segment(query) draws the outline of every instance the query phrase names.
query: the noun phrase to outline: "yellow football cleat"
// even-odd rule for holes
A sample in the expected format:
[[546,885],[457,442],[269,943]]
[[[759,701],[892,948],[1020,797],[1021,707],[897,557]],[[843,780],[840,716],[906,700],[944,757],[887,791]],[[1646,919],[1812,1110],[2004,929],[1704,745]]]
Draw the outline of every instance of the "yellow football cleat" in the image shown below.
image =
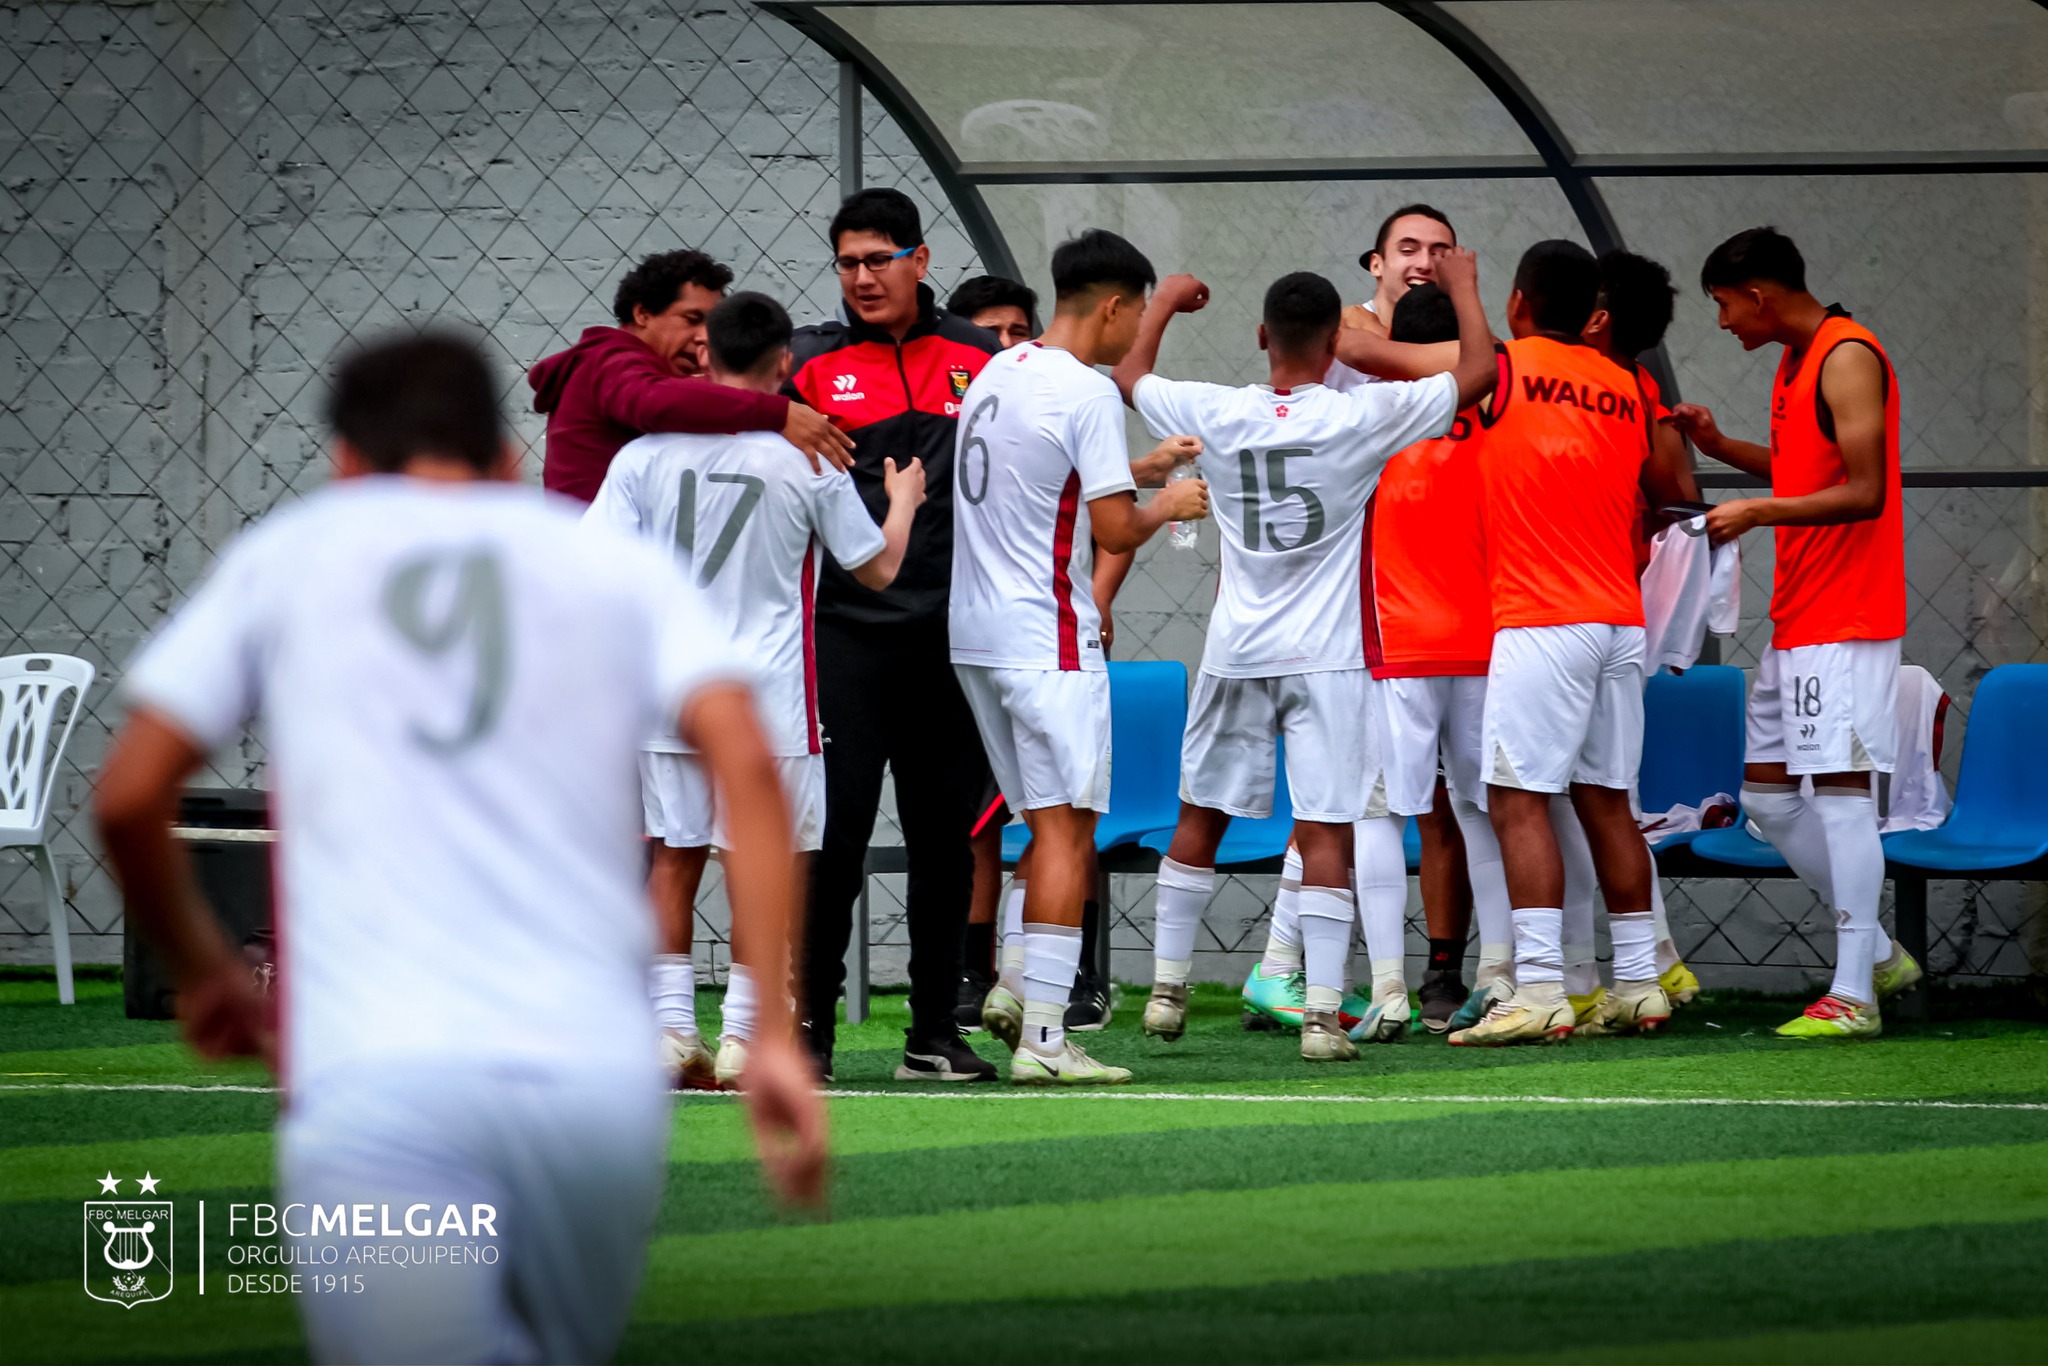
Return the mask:
[[1023,1025],[1023,1006],[1015,994],[999,982],[985,997],[982,1009],[982,1017],[985,1028],[1014,1053],[1018,1049]]
[[1658,981],[1672,1007],[1688,1004],[1696,998],[1700,990],[1699,979],[1681,959],[1659,974]]
[[1912,987],[1922,979],[1921,966],[1894,940],[1892,956],[1876,965],[1873,975],[1874,991],[1880,1001],[1886,1000]]
[[1591,1023],[1609,994],[1604,986],[1596,985],[1591,993],[1580,995],[1572,994],[1567,997],[1573,1008],[1576,1026],[1582,1028]]
[[1849,1040],[1875,1038],[1881,1034],[1881,1019],[1876,1005],[1868,1006],[1826,994],[1801,1014],[1778,1028],[1775,1033],[1780,1037],[1827,1040]]

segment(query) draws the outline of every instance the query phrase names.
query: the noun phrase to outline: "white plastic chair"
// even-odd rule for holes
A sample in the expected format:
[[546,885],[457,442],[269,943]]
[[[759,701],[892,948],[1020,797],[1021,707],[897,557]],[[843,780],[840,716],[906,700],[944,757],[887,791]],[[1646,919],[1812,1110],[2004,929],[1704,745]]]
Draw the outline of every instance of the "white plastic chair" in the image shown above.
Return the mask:
[[[62,1005],[74,1004],[75,998],[67,914],[46,832],[53,781],[96,674],[93,665],[83,659],[55,654],[27,654],[0,657],[0,848],[23,848],[37,871],[47,912]],[[60,707],[68,695],[72,703],[53,744],[50,735]]]

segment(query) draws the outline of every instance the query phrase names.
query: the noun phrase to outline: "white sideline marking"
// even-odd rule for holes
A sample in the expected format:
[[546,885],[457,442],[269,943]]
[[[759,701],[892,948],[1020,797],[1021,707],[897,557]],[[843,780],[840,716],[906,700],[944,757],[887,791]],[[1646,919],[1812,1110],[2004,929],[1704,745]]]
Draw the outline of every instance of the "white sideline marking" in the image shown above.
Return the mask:
[[[1684,1106],[1827,1109],[1879,1109],[2048,1112],[2048,1102],[1978,1102],[1900,1099],[1769,1098],[1694,1096],[1600,1096],[1425,1094],[1377,1095],[1310,1095],[1117,1091],[1104,1088],[1055,1092],[1015,1089],[924,1091],[866,1090],[825,1088],[826,1097],[920,1101],[991,1099],[1023,1101],[1061,1099],[1137,1102],[1220,1102],[1254,1104],[1396,1104],[1601,1106]],[[0,1083],[0,1092],[80,1091],[278,1094],[281,1088],[233,1084],[205,1085],[162,1083]],[[689,1092],[678,1095],[693,1102],[739,1100],[734,1093]]]

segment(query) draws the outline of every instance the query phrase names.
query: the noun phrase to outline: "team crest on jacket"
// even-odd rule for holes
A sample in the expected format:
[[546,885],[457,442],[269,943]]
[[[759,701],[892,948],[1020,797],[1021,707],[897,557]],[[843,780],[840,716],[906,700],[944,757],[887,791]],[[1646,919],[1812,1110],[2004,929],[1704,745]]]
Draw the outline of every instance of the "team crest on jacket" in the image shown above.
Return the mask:
[[954,366],[947,371],[953,398],[957,400],[963,399],[971,383],[972,375],[966,367]]

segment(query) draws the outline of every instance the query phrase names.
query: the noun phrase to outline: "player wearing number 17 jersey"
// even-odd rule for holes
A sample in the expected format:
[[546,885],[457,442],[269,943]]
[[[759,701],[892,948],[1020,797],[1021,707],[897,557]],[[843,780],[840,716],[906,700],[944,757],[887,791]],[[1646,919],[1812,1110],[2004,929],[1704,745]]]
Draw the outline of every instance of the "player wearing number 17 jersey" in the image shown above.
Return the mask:
[[[100,774],[96,813],[131,916],[174,964],[187,1034],[207,1054],[270,1053],[270,1019],[169,834],[180,790],[206,757],[260,714],[268,742],[278,856],[280,1071],[292,1098],[278,1137],[280,1204],[434,1211],[434,1247],[412,1238],[413,1264],[361,1264],[357,1294],[306,1294],[300,1304],[317,1361],[607,1360],[623,1330],[661,1194],[672,1113],[655,1059],[655,1025],[640,983],[651,944],[630,779],[643,737],[666,718],[699,745],[734,830],[725,868],[734,911],[767,971],[783,972],[796,894],[785,805],[738,660],[719,643],[697,594],[662,554],[578,519],[578,507],[519,485],[489,367],[470,342],[429,333],[375,346],[342,365],[332,401],[338,481],[249,529],[131,666],[125,685],[134,710]],[[747,1087],[757,1118],[809,1130],[808,1187],[822,1162],[822,1110],[785,1001],[764,1001]],[[340,1264],[353,1241],[316,1221],[292,1234],[294,1264]]]
[[1172,1040],[1184,1030],[1187,980],[1201,914],[1214,888],[1216,851],[1232,817],[1262,818],[1272,813],[1280,738],[1287,740],[1287,777],[1304,871],[1298,900],[1306,982],[1301,1048],[1304,1058],[1344,1060],[1357,1055],[1338,1018],[1355,904],[1350,878],[1352,827],[1379,803],[1360,571],[1364,522],[1380,470],[1397,450],[1448,431],[1459,409],[1490,390],[1494,368],[1470,252],[1452,252],[1440,268],[1460,314],[1460,359],[1455,371],[1419,381],[1362,385],[1342,394],[1321,383],[1333,360],[1342,304],[1331,283],[1304,272],[1282,277],[1267,291],[1258,338],[1270,361],[1270,383],[1239,388],[1165,380],[1149,372],[1171,315],[1203,306],[1207,290],[1189,276],[1171,277],[1155,297],[1139,342],[1116,374],[1125,394],[1156,435],[1184,432],[1203,442],[1200,464],[1216,493],[1223,570],[1183,747],[1180,820],[1159,876],[1154,989],[1143,1018],[1146,1032]]
[[1094,366],[1121,360],[1132,344],[1154,268],[1133,245],[1113,233],[1093,229],[1057,248],[1051,263],[1056,299],[1054,320],[1043,336],[994,357],[967,389],[955,466],[957,489],[950,625],[951,656],[1002,794],[1031,830],[1031,871],[1023,904],[1024,1000],[1000,982],[984,1002],[984,1023],[1013,1050],[1011,1079],[1018,1084],[1077,1085],[1127,1082],[1130,1072],[1095,1062],[1067,1036],[1064,1022],[1080,957],[1082,908],[1090,893],[1095,820],[1107,806],[1111,743],[1108,681],[1091,581],[1090,543],[1114,554],[1134,550],[1168,521],[1198,518],[1207,510],[1206,488],[1197,480],[1171,486],[1142,508],[1135,501],[1117,387]]
[[[640,437],[618,452],[587,514],[589,519],[654,542],[673,555],[703,593],[722,645],[751,665],[792,811],[798,850],[815,851],[822,842],[825,785],[812,650],[812,612],[822,547],[863,584],[879,591],[891,582],[902,560],[913,514],[923,497],[923,469],[915,458],[903,471],[885,461],[889,513],[882,527],[875,526],[847,473],[829,467],[818,473],[778,455],[774,433],[719,436],[672,434]],[[706,774],[689,747],[670,731],[650,738],[641,762],[646,832],[657,843],[650,880],[663,935],[652,984],[670,1065],[684,1084],[698,1084],[705,1060],[695,1021],[690,945],[692,910],[710,846],[721,842]],[[778,303],[758,293],[740,293],[718,304],[706,322],[712,378],[731,387],[773,393],[789,373],[792,324]],[[731,1085],[743,1065],[756,996],[745,944],[737,942],[713,1081]]]

